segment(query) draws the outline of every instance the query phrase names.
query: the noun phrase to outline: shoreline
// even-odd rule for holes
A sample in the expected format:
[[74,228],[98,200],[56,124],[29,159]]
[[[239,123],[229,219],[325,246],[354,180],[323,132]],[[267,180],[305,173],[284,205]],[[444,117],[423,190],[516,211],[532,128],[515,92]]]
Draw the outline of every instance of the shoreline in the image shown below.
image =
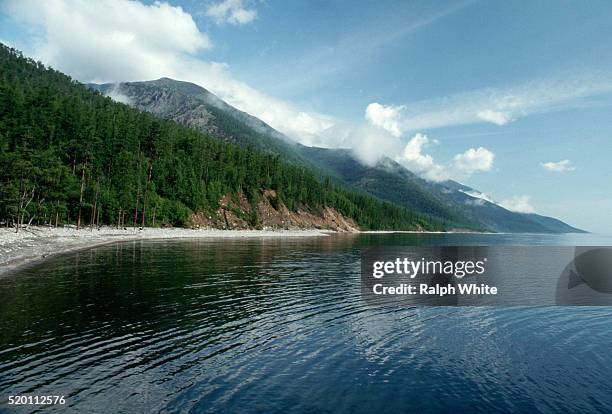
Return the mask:
[[0,277],[19,269],[58,255],[93,248],[112,243],[140,240],[202,239],[268,238],[285,237],[320,237],[336,233],[332,231],[314,229],[304,230],[235,230],[171,228],[119,229],[105,226],[98,229],[84,228],[77,231],[75,227],[66,227],[58,228],[32,226],[17,233],[14,228],[0,228]]
[[43,226],[31,226],[16,233],[14,228],[0,227],[0,278],[19,269],[62,254],[93,248],[108,244],[140,240],[202,239],[274,238],[291,238],[328,236],[334,234],[390,234],[394,233],[417,234],[473,234],[492,235],[505,233],[498,233],[459,231],[362,231],[346,233],[323,229],[288,230],[282,229],[243,230],[199,229],[171,228],[146,228],[142,230],[138,228],[118,229],[114,227],[104,226],[99,229],[92,229],[87,227],[77,231],[74,226],[69,226],[58,228]]

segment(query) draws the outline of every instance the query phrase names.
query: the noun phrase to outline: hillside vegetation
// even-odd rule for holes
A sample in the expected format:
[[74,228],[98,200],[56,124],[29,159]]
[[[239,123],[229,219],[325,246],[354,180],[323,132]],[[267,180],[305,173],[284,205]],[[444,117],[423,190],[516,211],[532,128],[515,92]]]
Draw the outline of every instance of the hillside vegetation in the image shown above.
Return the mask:
[[[438,219],[333,185],[330,180],[320,179],[305,167],[284,163],[278,155],[262,152],[213,139],[206,134],[128,107],[87,88],[63,74],[25,57],[20,53],[1,44],[0,51],[0,218],[8,226],[26,223],[74,224],[153,225],[188,225],[194,213],[217,212],[224,197],[238,198],[243,195],[253,204],[269,189],[276,195],[270,202],[275,208],[282,206],[291,211],[305,210],[320,215],[326,208],[332,208],[354,221],[363,229],[443,229],[451,224]],[[257,211],[253,209],[248,219],[251,226],[258,227]]]
[[283,161],[304,167],[321,179],[331,178],[336,184],[436,219],[448,228],[478,229],[501,232],[523,232],[556,233],[582,231],[553,218],[510,211],[492,201],[488,201],[477,195],[479,191],[453,181],[435,182],[424,180],[388,157],[383,157],[374,165],[364,165],[352,150],[308,147],[296,143],[261,120],[230,105],[200,85],[162,77],[158,80],[109,84],[87,84],[88,87],[126,103],[135,108],[201,131],[214,138],[267,153],[279,155]]

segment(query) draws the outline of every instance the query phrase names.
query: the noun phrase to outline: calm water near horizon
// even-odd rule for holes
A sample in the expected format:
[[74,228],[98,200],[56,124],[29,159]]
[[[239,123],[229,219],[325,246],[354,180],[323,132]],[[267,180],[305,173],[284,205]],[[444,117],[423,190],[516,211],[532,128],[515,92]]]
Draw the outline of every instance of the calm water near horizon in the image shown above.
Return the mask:
[[366,246],[435,245],[612,245],[612,236],[588,235],[435,234],[362,234],[307,238],[144,241],[118,243],[58,256],[0,279],[0,412],[33,412],[37,407],[5,405],[9,395],[63,395],[69,412],[313,412],[369,413],[374,412],[612,412],[612,307],[376,307],[362,300],[360,288],[360,250]]

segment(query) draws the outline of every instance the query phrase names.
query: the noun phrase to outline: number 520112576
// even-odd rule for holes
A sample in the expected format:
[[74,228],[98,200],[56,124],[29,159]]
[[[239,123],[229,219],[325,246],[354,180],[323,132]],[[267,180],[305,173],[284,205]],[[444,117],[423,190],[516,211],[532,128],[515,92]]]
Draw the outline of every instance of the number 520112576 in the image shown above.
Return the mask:
[[8,405],[64,405],[66,402],[65,397],[56,395],[52,396],[48,395],[20,395],[16,396],[8,396]]

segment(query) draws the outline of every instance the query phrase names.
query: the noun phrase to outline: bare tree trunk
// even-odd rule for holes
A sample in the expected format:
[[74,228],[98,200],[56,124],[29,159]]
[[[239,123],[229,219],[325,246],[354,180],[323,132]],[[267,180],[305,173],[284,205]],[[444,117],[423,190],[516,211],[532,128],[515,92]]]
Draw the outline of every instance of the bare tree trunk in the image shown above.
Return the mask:
[[138,201],[139,197],[139,193],[137,194],[136,203],[134,216],[133,225],[134,230],[136,227],[137,220],[138,214],[138,205],[139,205]]
[[156,215],[157,202],[154,207],[153,214],[152,222],[152,226],[155,227]]
[[98,230],[100,228],[99,223],[100,214],[100,210],[98,207],[97,211],[96,226]]
[[144,194],[143,205],[142,218],[142,222],[141,227],[144,228],[145,226],[145,220],[147,201],[147,195],[152,173],[152,165],[150,165],[149,168],[148,176]]
[[121,228],[124,228],[125,224],[125,211],[126,210],[122,209],[122,220],[121,218],[122,223]]
[[55,228],[59,227],[58,226],[59,216],[59,202],[58,200],[57,205],[55,219]]
[[[35,187],[33,187],[32,190],[30,198],[25,203],[25,204],[22,209],[22,213],[20,221],[21,223],[21,227],[23,227],[23,225],[25,217],[26,212],[29,205],[33,199],[35,194]],[[31,217],[28,223],[28,227],[30,225],[34,217]],[[24,197],[26,196],[26,192],[24,190]]]
[[[23,200],[25,196],[25,189],[19,200],[19,202],[17,210],[16,232],[17,233],[19,232],[20,228],[20,223],[21,211],[23,204]],[[23,188],[23,179],[21,187]]]
[[121,208],[119,208],[118,211],[117,228],[118,229],[120,228],[121,220]]
[[[16,233],[20,232],[19,231],[20,227],[23,227],[23,223],[24,221],[27,208],[33,199],[35,194],[35,186],[33,186],[29,200],[26,198],[28,194],[26,187],[19,202],[18,210],[17,215],[17,220]],[[33,218],[33,216],[29,222],[30,224]]]
[[[38,208],[37,210],[40,211],[41,208],[42,210],[42,206],[45,200],[44,196],[41,200],[40,195],[39,195],[37,200]],[[38,216],[34,216],[36,217],[36,225],[39,226],[40,224],[40,219]],[[33,220],[32,221],[32,217],[27,225],[29,226]],[[46,222],[46,218],[45,216],[45,220]]]
[[230,226],[227,216],[226,211],[227,210],[223,209],[223,213],[226,225],[226,229],[230,229],[231,231],[231,226]]
[[97,206],[97,200],[99,192],[99,180],[97,180],[96,183],[96,189],[93,206],[92,205],[91,219],[90,225],[91,227],[92,232],[93,230],[93,226],[95,222],[96,218]]
[[81,229],[80,228],[81,218],[81,213],[83,197],[84,183],[84,176],[85,172],[84,167],[82,170],[80,188],[80,196],[78,213],[77,220],[77,230]]
[[136,200],[133,225],[134,230],[135,230],[138,219],[138,213],[140,194],[141,189],[140,184],[140,177],[142,162],[141,144],[139,141],[138,148],[138,158],[137,177],[138,175],[137,189]]
[[136,197],[136,201],[134,213],[133,227],[135,231],[138,217],[138,212],[140,193],[140,188],[139,186],[137,192]]

